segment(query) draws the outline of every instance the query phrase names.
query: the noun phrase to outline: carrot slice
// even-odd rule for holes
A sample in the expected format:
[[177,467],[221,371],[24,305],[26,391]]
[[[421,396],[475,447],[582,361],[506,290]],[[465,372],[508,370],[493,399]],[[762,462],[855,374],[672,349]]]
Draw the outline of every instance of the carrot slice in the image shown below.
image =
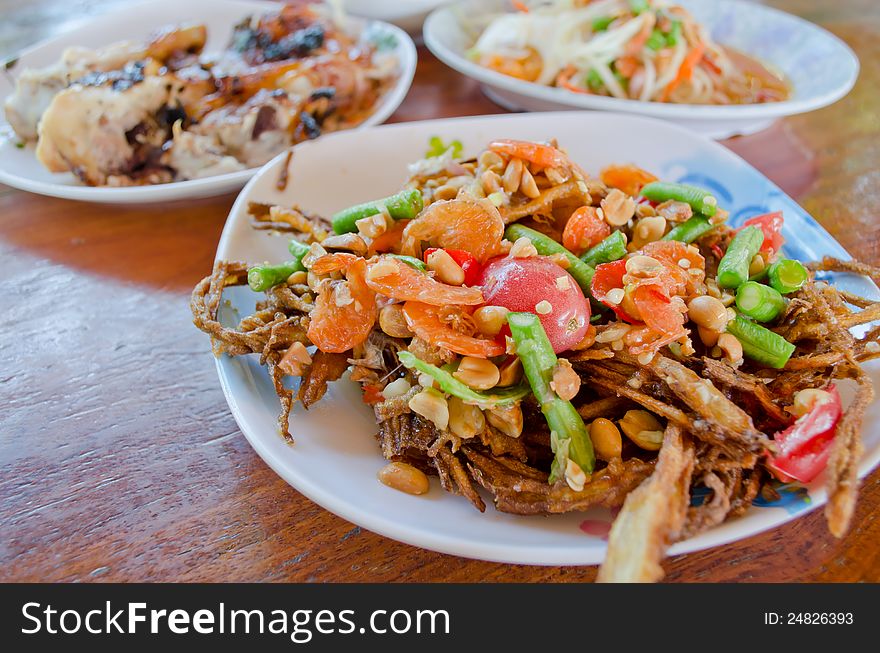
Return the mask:
[[600,242],[612,232],[607,222],[599,214],[597,208],[590,206],[583,206],[576,210],[570,217],[565,226],[563,233],[563,243],[564,247],[578,256]]
[[656,176],[634,165],[612,165],[603,169],[600,174],[600,178],[607,186],[618,189],[631,196],[637,196],[643,187],[647,184],[659,180]]
[[662,94],[661,101],[666,101],[674,90],[682,83],[691,79],[696,66],[702,58],[705,50],[705,46],[701,41],[689,51],[678,70],[675,78],[667,85]]

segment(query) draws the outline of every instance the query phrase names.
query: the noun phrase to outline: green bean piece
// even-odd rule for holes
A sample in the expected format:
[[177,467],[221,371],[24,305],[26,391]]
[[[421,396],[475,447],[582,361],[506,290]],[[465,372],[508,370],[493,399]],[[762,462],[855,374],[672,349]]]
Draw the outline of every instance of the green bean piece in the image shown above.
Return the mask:
[[310,250],[310,246],[295,239],[291,239],[288,245],[289,253],[297,260],[301,261]]
[[524,373],[539,404],[551,431],[551,445],[556,456],[551,469],[550,484],[565,476],[565,465],[569,456],[587,475],[593,471],[595,460],[594,451],[583,420],[570,401],[561,399],[551,388],[553,372],[558,360],[538,316],[532,313],[512,312],[507,317],[512,337],[515,341],[517,354],[522,363]]
[[407,189],[383,199],[372,201],[347,208],[333,215],[331,221],[334,232],[338,234],[356,232],[357,230],[356,221],[385,211],[395,220],[411,219],[417,216],[424,206],[421,194],[417,189]]
[[478,406],[483,409],[488,409],[510,405],[526,397],[531,390],[526,383],[521,383],[515,386],[500,389],[489,394],[477,392],[453,376],[453,370],[440,368],[424,361],[407,351],[400,351],[397,356],[400,363],[409,369],[413,369],[433,377],[444,392],[457,397],[470,404]]
[[781,294],[772,287],[748,280],[737,289],[735,301],[738,309],[745,315],[759,322],[770,322],[777,318],[785,308],[785,300]]
[[253,266],[248,269],[248,284],[251,289],[256,292],[262,292],[285,282],[290,276],[296,272],[305,270],[302,264],[301,260],[293,260],[281,264],[273,265],[261,265]]
[[421,260],[417,258],[411,256],[395,254],[386,254],[386,256],[400,260],[405,263],[412,267],[421,271],[426,271],[427,267],[425,263]]
[[593,32],[599,32],[606,31],[610,25],[614,20],[614,16],[603,16],[593,20],[591,27]]
[[301,261],[309,251],[311,247],[297,240],[293,239],[289,242],[288,249],[293,258],[289,261],[275,265],[258,265],[248,268],[248,286],[256,292],[262,292],[283,283],[294,273],[300,271],[306,271]]
[[809,277],[807,269],[798,261],[789,259],[780,259],[769,266],[767,270],[768,279],[771,286],[781,294],[789,294],[798,290],[805,284]]
[[695,212],[708,217],[713,216],[717,210],[717,200],[709,191],[693,186],[684,184],[667,182],[651,182],[642,188],[641,193],[645,198],[657,202],[663,202],[671,200],[684,202],[690,205]]
[[682,24],[680,20],[675,20],[672,22],[672,26],[669,32],[666,36],[666,43],[668,47],[674,47],[678,42],[681,36]]
[[666,46],[668,40],[661,30],[655,28],[646,42],[645,46],[653,51],[657,51]]
[[737,288],[744,283],[749,280],[749,267],[753,258],[758,252],[763,242],[764,237],[760,228],[756,226],[750,226],[739,231],[730,243],[724,255],[718,265],[717,274],[718,285],[723,288]]
[[581,255],[580,260],[593,268],[600,264],[611,262],[621,259],[627,255],[626,242],[626,237],[621,231],[615,231],[603,240]]
[[587,74],[586,79],[586,83],[588,87],[592,90],[598,90],[602,88],[604,84],[603,80],[599,74],[595,69],[591,68]]
[[514,242],[522,237],[528,238],[535,247],[539,254],[546,256],[557,254],[562,254],[568,259],[569,265],[567,271],[578,283],[585,295],[589,297],[590,285],[595,271],[593,267],[585,263],[571,252],[551,238],[537,231],[518,224],[511,224],[505,231],[504,237],[510,242]]
[[439,136],[433,136],[429,138],[429,148],[426,152],[426,157],[430,158],[431,157],[442,156],[448,150],[452,149],[452,158],[455,159],[461,157],[463,149],[463,144],[458,140],[452,140],[447,146]]
[[670,230],[661,240],[674,241],[678,241],[686,243],[692,243],[716,227],[705,216],[697,214]]
[[784,368],[795,349],[795,345],[789,342],[779,335],[749,320],[741,315],[737,315],[735,319],[729,322],[727,326],[727,332],[735,336],[740,342],[743,348],[744,355],[762,364],[778,369]]

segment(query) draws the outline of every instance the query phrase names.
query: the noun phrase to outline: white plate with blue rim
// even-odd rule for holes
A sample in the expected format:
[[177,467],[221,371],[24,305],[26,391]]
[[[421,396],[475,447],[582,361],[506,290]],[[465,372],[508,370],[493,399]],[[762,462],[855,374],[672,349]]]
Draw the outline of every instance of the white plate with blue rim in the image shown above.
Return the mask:
[[[248,15],[278,11],[278,3],[259,0],[188,0],[182,3],[177,0],[154,0],[143,4],[128,5],[97,17],[78,27],[28,49],[6,66],[5,74],[0,74],[0,108],[7,96],[13,92],[18,71],[46,66],[58,60],[65,49],[72,46],[101,47],[123,40],[145,40],[157,30],[169,25],[193,22],[207,26],[208,40],[204,50],[205,54],[225,49],[235,25]],[[126,187],[87,187],[71,173],[51,173],[35,157],[35,143],[23,143],[4,119],[0,109],[0,183],[31,192],[55,197],[103,203],[145,203],[216,196],[238,190],[256,173],[259,167],[198,179],[154,185]],[[417,57],[413,40],[400,28],[383,22],[349,18],[356,29],[364,30],[365,38],[387,47],[399,63],[396,82],[382,96],[374,110],[358,128],[380,124],[389,118],[406,96],[414,75]]]
[[760,131],[780,117],[807,112],[829,105],[847,94],[857,79],[859,68],[858,58],[842,40],[816,25],[793,15],[757,3],[740,0],[672,0],[688,9],[697,21],[706,27],[713,41],[748,54],[782,73],[792,86],[792,97],[782,102],[735,105],[699,105],[650,102],[576,93],[517,79],[486,68],[469,59],[465,53],[473,46],[476,36],[467,24],[475,12],[487,8],[497,11],[511,11],[505,0],[480,0],[457,3],[437,9],[424,22],[425,45],[442,61],[459,72],[480,82],[489,97],[507,109],[533,111],[589,109],[632,113],[665,119],[716,139]]
[[[666,180],[699,184],[713,191],[735,225],[754,215],[779,210],[784,212],[785,255],[811,261],[826,255],[849,258],[845,250],[805,211],[753,167],[723,147],[688,130],[661,121],[628,115],[588,112],[559,112],[465,118],[409,123],[334,134],[296,146],[286,190],[280,192],[274,184],[286,160],[280,156],[268,164],[247,184],[232,208],[217,250],[217,259],[255,261],[286,261],[286,239],[251,228],[246,206],[251,201],[301,206],[328,215],[345,207],[398,191],[407,174],[407,164],[423,157],[430,136],[462,141],[466,155],[476,155],[490,140],[501,138],[544,140],[555,138],[586,171],[594,174],[609,163],[635,163]],[[375,439],[376,427],[372,411],[362,403],[359,386],[345,377],[332,384],[326,396],[308,411],[296,406],[291,418],[292,446],[279,434],[276,420],[281,408],[268,375],[255,357],[222,357],[217,358],[219,379],[233,415],[257,453],[287,482],[324,508],[362,527],[403,542],[446,553],[500,562],[548,565],[601,563],[613,514],[606,509],[546,517],[525,517],[499,513],[490,505],[482,515],[462,497],[446,493],[434,479],[426,496],[409,496],[378,483],[376,473],[385,464]],[[822,476],[806,486],[795,484],[777,487],[778,499],[761,498],[742,516],[672,547],[671,554],[686,553],[739,540],[790,521],[826,503]],[[880,404],[873,404],[861,429],[866,449],[858,473],[864,477],[880,460]],[[243,287],[227,290],[220,317],[229,327],[253,310],[258,296]],[[853,291],[871,297],[880,296],[876,287],[865,278],[842,274],[837,281]],[[880,365],[869,368],[876,383],[880,376]]]

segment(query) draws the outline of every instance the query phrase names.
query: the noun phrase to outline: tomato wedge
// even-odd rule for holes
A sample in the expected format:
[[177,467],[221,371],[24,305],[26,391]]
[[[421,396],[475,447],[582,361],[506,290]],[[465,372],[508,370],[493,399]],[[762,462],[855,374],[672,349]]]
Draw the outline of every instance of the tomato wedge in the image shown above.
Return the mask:
[[408,325],[415,335],[431,344],[445,348],[462,355],[483,358],[488,358],[505,354],[505,347],[493,340],[480,339],[457,332],[449,325],[441,321],[439,314],[440,307],[416,301],[407,301],[403,307],[403,312]]
[[607,300],[607,295],[610,290],[624,287],[623,278],[626,273],[626,262],[624,258],[613,262],[601,264],[596,267],[590,288],[592,296],[598,301],[612,309],[619,318],[632,325],[640,322],[628,314],[618,305]]
[[784,222],[783,213],[779,211],[756,216],[745,221],[738,231],[748,226],[758,226],[762,231],[764,236],[764,240],[760,250],[762,252],[775,253],[780,251],[785,241],[781,233]]
[[822,402],[817,402],[808,413],[797,419],[790,427],[774,436],[774,440],[778,450],[776,454],[768,457],[768,466],[783,481],[797,480],[806,483],[814,479],[827,465],[831,447],[842,412],[841,401],[836,387],[832,385],[828,388],[829,400]]
[[448,285],[437,281],[426,273],[416,269],[401,260],[385,256],[369,264],[366,274],[366,284],[375,292],[384,296],[404,301],[412,300],[438,306],[453,305],[476,305],[484,303],[483,294],[479,288],[467,288]]

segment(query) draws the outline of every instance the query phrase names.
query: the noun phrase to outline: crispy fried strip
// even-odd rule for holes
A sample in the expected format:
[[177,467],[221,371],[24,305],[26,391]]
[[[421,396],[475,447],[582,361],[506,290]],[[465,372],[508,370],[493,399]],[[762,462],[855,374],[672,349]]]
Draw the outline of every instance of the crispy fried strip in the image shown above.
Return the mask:
[[628,400],[620,397],[610,396],[577,407],[577,411],[586,423],[600,417],[608,417],[620,412],[625,407],[632,404]]
[[503,512],[525,515],[551,514],[585,510],[594,505],[613,507],[620,505],[628,493],[650,474],[653,464],[634,458],[624,461],[617,459],[604,468],[593,473],[581,491],[574,491],[561,481],[553,485],[547,484],[547,474],[507,458],[496,458],[487,456],[467,445],[461,449],[468,461],[468,469],[475,480],[494,495],[496,509]]
[[799,320],[796,324],[783,334],[790,342],[796,343],[806,339],[820,339],[829,332],[829,328],[846,329],[880,320],[880,303],[870,306],[862,311],[852,312],[839,316],[829,309],[827,315],[834,317],[833,321],[825,322],[822,317],[815,321],[803,323]]
[[458,456],[454,455],[447,447],[443,446],[437,450],[433,460],[440,476],[442,486],[446,490],[453,493],[460,494],[468,499],[480,512],[484,512],[486,507],[477,490]]
[[770,443],[766,436],[755,428],[751,419],[744,411],[730,401],[710,380],[701,378],[695,372],[676,361],[657,354],[648,366],[653,371],[657,374],[684,403],[701,416],[723,428],[728,437],[748,451],[759,452],[769,447]]
[[667,428],[654,472],[627,496],[622,509],[615,520],[609,536],[607,554],[597,576],[597,582],[653,582],[661,580],[664,574],[660,563],[669,544],[678,538],[687,514],[690,483],[695,461],[694,446],[683,437],[681,429],[670,424]]
[[865,411],[874,399],[874,389],[869,377],[856,366],[858,389],[853,402],[843,415],[838,425],[827,467],[827,486],[829,498],[825,508],[825,513],[829,529],[834,536],[840,538],[846,533],[853,515],[858,487],[858,466],[863,450],[860,432],[862,419]]
[[781,424],[787,424],[790,420],[790,416],[780,407],[774,401],[765,384],[758,378],[741,370],[737,370],[725,363],[705,356],[702,360],[705,373],[711,378],[724,386],[752,395],[771,418]]
[[589,200],[589,195],[582,190],[576,180],[572,180],[543,191],[540,196],[522,205],[505,207],[499,209],[505,224],[509,224],[527,216],[550,211],[554,203],[566,199],[577,199],[586,204]]
[[742,472],[738,469],[734,469],[729,472],[706,472],[702,478],[703,482],[713,493],[712,498],[701,506],[689,508],[686,523],[681,534],[681,539],[687,539],[724,521],[731,509],[731,498]]
[[876,301],[870,300],[845,290],[840,288],[833,289],[840,295],[841,299],[847,303],[862,309],[866,308],[877,303]]
[[294,342],[308,343],[303,322],[305,315],[288,316],[271,306],[243,319],[237,329],[226,328],[216,319],[221,301],[223,290],[227,287],[246,284],[247,265],[243,263],[234,263],[219,261],[215,264],[213,273],[198,283],[191,296],[191,307],[194,325],[210,335],[216,353],[226,353],[233,356],[259,352],[264,359],[269,350],[286,349]]
[[825,256],[821,262],[815,262],[807,263],[806,267],[811,270],[816,271],[847,272],[859,275],[867,276],[873,280],[875,284],[880,285],[880,268],[873,266],[854,260],[850,260],[846,261],[832,257]]
[[271,229],[281,231],[298,232],[307,236],[306,242],[322,242],[329,234],[330,224],[324,217],[306,212],[298,207],[286,207],[254,202],[250,202],[248,206],[248,213],[254,218],[252,223],[255,228]]
[[321,399],[327,390],[328,383],[339,379],[348,367],[348,358],[349,352],[343,353],[328,353],[316,350],[313,356],[312,364],[308,368],[302,379],[298,394],[298,398],[306,409]]

